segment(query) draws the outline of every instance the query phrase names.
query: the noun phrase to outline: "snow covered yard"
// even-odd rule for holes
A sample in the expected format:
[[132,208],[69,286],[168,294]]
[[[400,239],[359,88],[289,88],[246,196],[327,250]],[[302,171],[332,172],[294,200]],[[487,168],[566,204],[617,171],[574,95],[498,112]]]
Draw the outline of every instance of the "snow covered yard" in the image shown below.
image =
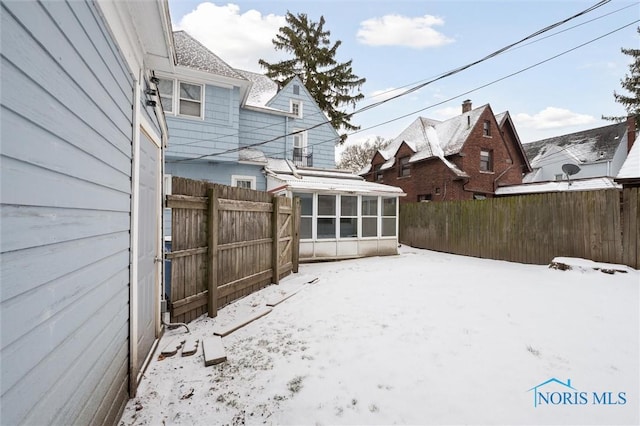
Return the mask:
[[[120,425],[199,424],[636,424],[640,423],[639,346],[640,333],[639,300],[640,273],[633,271],[611,275],[589,269],[555,270],[547,267],[478,259],[403,247],[399,256],[303,265],[298,273],[321,279],[279,305],[268,315],[223,338],[228,362],[205,368],[201,349],[192,357],[175,356],[159,360],[156,352],[135,398],[129,401]],[[216,319],[201,317],[189,325],[193,336],[210,336],[214,326],[230,323],[292,287],[293,277],[288,277],[278,286],[271,286],[220,310]],[[184,334],[184,328],[169,331],[166,336]],[[557,381],[529,390],[553,378]]]

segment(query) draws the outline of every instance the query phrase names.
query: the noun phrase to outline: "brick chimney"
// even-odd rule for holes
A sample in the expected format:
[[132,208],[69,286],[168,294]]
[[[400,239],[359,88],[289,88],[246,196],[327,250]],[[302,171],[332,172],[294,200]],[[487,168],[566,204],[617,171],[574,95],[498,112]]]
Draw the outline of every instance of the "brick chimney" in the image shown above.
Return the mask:
[[463,101],[462,106],[462,113],[468,112],[471,111],[472,107],[472,104],[471,100],[467,99],[468,100]]
[[627,142],[628,152],[630,151],[634,143],[636,134],[636,116],[631,115],[627,117]]

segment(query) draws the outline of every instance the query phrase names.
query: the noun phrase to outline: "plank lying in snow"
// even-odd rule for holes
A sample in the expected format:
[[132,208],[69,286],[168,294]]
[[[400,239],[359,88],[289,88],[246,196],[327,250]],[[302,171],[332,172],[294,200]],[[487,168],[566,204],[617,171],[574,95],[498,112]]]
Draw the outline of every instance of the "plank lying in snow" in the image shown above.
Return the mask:
[[[305,288],[305,285],[312,284],[318,281],[318,278],[314,278],[304,282],[300,287],[294,290],[275,297],[267,302],[266,305],[268,307],[273,307],[283,302],[299,292]],[[304,278],[307,279],[307,277]]]
[[266,315],[272,311],[272,308],[264,308],[250,314],[250,316],[244,318],[223,327],[215,327],[213,335],[223,337],[228,335],[233,332],[262,317]]
[[190,356],[196,353],[198,348],[199,339],[189,336],[191,337],[188,337],[184,344],[182,352],[182,356]]
[[613,274],[617,272],[622,273],[628,273],[633,271],[633,269],[625,265],[596,262],[588,259],[565,257],[555,257],[552,261],[549,267],[553,269],[564,270],[570,270],[574,269],[581,270],[586,270],[591,269],[609,274]]
[[169,339],[167,344],[164,347],[161,352],[162,355],[167,357],[175,355],[179,349],[185,341],[185,338],[182,336],[176,336],[178,337],[173,337]]
[[204,337],[202,342],[205,366],[209,366],[218,364],[226,361],[227,360],[225,351],[222,343],[222,339],[220,336]]

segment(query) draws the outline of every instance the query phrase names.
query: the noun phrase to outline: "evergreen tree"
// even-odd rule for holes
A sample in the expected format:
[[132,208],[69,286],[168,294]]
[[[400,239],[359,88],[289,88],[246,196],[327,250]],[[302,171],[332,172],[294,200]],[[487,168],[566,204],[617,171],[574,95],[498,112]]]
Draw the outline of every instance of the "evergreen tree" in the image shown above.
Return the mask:
[[358,172],[368,165],[377,151],[385,148],[389,146],[391,140],[387,140],[377,135],[373,141],[368,140],[360,144],[352,144],[346,147],[342,153],[336,168],[350,170],[354,172]]
[[[625,75],[624,79],[621,80],[621,87],[630,93],[627,95],[614,91],[614,97],[615,101],[623,105],[629,116],[635,116],[636,120],[636,128],[640,128],[640,49],[628,48],[621,48],[621,52],[632,57],[634,61],[629,65],[630,73]],[[611,116],[602,118],[615,121],[622,121],[628,117],[621,117]],[[640,35],[640,26],[637,30]]]
[[[294,15],[287,11],[286,20],[288,25],[280,28],[279,32],[272,41],[276,50],[281,50],[293,55],[293,58],[274,63],[269,63],[264,60],[259,60],[259,64],[267,70],[266,75],[278,83],[282,87],[295,76],[299,76],[305,86],[319,106],[324,111],[334,128],[345,131],[356,130],[360,128],[350,123],[351,116],[340,108],[347,106],[355,107],[357,101],[361,100],[365,96],[358,90],[367,79],[359,77],[353,73],[352,60],[342,63],[338,63],[335,58],[337,49],[341,44],[341,40],[331,44],[329,37],[331,32],[324,29],[325,21],[322,15],[318,23],[309,20],[306,14]],[[347,138],[344,133],[341,137],[341,143]],[[356,90],[357,94],[351,95]]]

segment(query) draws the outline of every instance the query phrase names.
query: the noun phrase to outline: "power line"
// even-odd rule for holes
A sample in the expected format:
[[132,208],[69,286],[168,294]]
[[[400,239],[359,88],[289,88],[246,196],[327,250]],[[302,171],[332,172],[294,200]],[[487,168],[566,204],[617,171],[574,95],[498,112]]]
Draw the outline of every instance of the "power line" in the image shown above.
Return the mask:
[[[381,105],[390,101],[417,91],[426,86],[449,76],[456,74],[499,55],[504,53],[518,45],[537,36],[553,29],[563,24],[586,14],[610,2],[612,0],[602,0],[594,5],[569,17],[550,25],[531,34],[518,41],[504,47],[482,58],[471,63],[440,74],[427,80],[420,80],[417,85],[403,92],[389,98],[370,104],[355,111],[346,117],[350,117]],[[240,131],[239,133],[228,135],[223,135],[213,138],[194,140],[179,144],[173,144],[173,146],[178,146],[193,145],[202,142],[210,142],[236,136],[240,136]],[[268,125],[253,129],[253,131],[262,130],[281,125],[281,122]],[[296,134],[300,132],[294,132],[285,134],[276,139],[270,140],[265,143]],[[310,130],[329,123],[329,121],[325,121],[305,130]],[[626,8],[616,10],[610,13],[615,13]],[[324,114],[325,113],[321,112],[310,115]],[[608,15],[604,15],[594,19],[598,19]],[[202,155],[196,159],[205,158]],[[527,45],[537,42],[533,41]],[[575,26],[566,30],[577,27]],[[548,36],[550,37],[559,33]],[[406,85],[399,88],[408,86]],[[216,154],[221,155],[222,153]]]
[[[599,40],[621,30],[640,22],[640,18],[595,38],[543,60],[519,70],[487,83],[428,106],[374,125],[349,133],[350,136],[359,133],[384,125],[391,123],[429,109],[436,107],[479,90],[495,84],[499,82],[517,75],[574,51]],[[245,146],[231,149],[221,153],[215,153],[187,159],[175,160],[174,162],[192,161],[206,157],[220,155],[239,151],[244,149],[262,145],[279,139],[284,136],[279,137],[255,144]],[[314,146],[326,143],[332,141],[332,139],[314,143],[308,146]],[[316,125],[304,130],[298,131],[292,134],[297,134],[319,126]],[[247,158],[247,160],[258,159],[259,157]]]

